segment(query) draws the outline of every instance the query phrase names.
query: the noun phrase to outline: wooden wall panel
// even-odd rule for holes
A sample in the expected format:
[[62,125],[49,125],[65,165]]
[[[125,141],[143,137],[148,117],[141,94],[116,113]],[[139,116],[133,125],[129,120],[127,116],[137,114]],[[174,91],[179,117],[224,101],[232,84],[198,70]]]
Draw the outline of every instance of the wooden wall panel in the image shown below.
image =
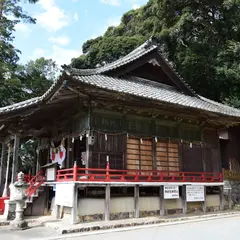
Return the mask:
[[[127,142],[126,147],[127,148],[126,153],[126,161],[127,169],[130,170],[139,170],[140,165],[139,167],[140,155],[139,157],[140,151],[140,144],[139,139],[127,138]],[[135,172],[129,172],[129,174],[135,174]]]
[[[147,140],[145,139],[141,142],[140,147],[140,156],[141,170],[152,170],[153,168],[153,152],[152,147],[153,149],[152,143],[152,139]],[[142,175],[146,174],[146,175],[150,174],[146,172],[147,173],[142,173]]]
[[95,132],[95,142],[91,149],[92,156],[92,160],[90,166],[90,167],[95,168],[106,168],[106,162],[107,156],[109,156],[110,166],[110,168],[115,169],[124,169],[126,168],[125,163],[125,155],[126,137],[123,133],[123,135],[113,135],[107,134],[107,139],[105,135],[106,134]]
[[203,164],[202,147],[200,144],[196,144],[184,143],[183,146],[183,171],[188,172],[203,172]]
[[166,171],[179,171],[179,155],[178,144],[176,143],[156,142],[156,162],[157,170]]
[[[152,143],[152,139],[147,140],[145,139],[141,141],[140,138],[128,138],[127,141],[127,151],[126,155],[127,163],[127,169],[142,170],[152,170],[153,168],[153,164],[152,147],[153,149]],[[144,173],[141,174],[144,175]]]

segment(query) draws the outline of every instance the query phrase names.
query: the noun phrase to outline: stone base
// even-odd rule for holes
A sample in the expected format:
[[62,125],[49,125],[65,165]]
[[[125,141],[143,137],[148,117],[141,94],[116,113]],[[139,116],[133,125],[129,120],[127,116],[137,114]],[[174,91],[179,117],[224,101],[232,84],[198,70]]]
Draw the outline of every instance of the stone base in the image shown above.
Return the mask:
[[11,200],[6,200],[4,201],[5,205],[5,209],[4,214],[3,216],[4,220],[14,220],[15,218],[16,202]]
[[10,222],[10,230],[23,230],[28,228],[28,223],[24,220],[14,220]]

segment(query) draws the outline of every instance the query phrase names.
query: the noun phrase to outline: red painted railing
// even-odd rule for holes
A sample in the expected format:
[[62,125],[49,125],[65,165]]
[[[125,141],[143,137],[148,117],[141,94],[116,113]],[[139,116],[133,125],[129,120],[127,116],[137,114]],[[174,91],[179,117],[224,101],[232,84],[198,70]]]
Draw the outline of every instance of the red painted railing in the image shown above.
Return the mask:
[[29,181],[30,186],[29,187],[26,191],[28,197],[29,197],[34,194],[45,181],[45,178],[44,171],[41,171]]
[[[34,176],[33,176],[30,174],[24,174],[24,178],[23,181],[26,182],[30,182],[31,180]],[[18,179],[18,177],[16,177],[16,182]]]
[[57,179],[58,182],[73,181],[78,181],[82,182],[86,181],[95,182],[221,182],[223,181],[221,173],[192,172],[165,171],[149,170],[126,170],[102,169],[82,168],[78,168],[76,165],[74,168],[58,170]]

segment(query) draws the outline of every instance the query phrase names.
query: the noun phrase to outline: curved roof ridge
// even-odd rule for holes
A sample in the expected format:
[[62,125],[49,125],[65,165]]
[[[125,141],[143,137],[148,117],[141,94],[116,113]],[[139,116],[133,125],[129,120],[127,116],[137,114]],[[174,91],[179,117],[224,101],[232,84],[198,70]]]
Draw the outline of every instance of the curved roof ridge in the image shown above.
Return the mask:
[[95,68],[83,69],[73,68],[69,66],[65,65],[61,67],[68,73],[72,75],[91,75],[103,73],[110,71],[129,63],[132,62],[137,59],[158,48],[157,44],[155,42],[152,38],[150,38],[141,45],[126,55],[112,62],[100,67]]

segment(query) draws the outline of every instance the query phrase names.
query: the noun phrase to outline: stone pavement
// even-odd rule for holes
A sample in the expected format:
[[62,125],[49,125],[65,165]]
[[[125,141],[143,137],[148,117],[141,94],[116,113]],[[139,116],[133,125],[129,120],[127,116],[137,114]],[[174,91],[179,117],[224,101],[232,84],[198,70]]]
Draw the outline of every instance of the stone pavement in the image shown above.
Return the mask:
[[74,233],[86,233],[96,231],[103,230],[132,227],[138,226],[158,224],[161,225],[170,225],[177,224],[185,222],[210,220],[214,219],[225,218],[233,216],[240,216],[240,211],[223,211],[225,212],[220,212],[203,214],[203,213],[188,215],[175,215],[160,217],[153,217],[133,219],[118,220],[106,222],[105,221],[88,223],[83,223],[71,225],[68,220],[56,220],[50,216],[46,216],[35,218],[27,218],[30,228],[26,230],[17,232],[9,231],[7,226],[0,227],[0,233],[1,239],[13,240],[32,239],[56,239],[63,234]]

